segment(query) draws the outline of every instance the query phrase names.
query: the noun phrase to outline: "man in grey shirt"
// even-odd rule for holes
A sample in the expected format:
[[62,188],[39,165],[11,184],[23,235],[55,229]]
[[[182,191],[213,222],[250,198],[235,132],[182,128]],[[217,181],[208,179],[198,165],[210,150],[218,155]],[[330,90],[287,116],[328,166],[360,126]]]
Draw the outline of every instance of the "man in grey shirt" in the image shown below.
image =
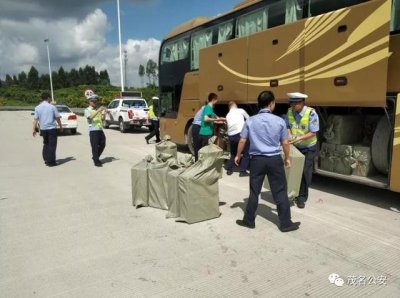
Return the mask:
[[41,96],[42,101],[39,105],[35,107],[33,127],[33,136],[35,137],[36,133],[36,129],[39,123],[40,134],[41,134],[43,138],[43,147],[42,154],[45,164],[50,167],[58,165],[56,163],[57,134],[57,130],[56,121],[59,126],[61,131],[63,130],[60,119],[60,116],[56,107],[50,103],[52,100],[49,93],[45,92]]

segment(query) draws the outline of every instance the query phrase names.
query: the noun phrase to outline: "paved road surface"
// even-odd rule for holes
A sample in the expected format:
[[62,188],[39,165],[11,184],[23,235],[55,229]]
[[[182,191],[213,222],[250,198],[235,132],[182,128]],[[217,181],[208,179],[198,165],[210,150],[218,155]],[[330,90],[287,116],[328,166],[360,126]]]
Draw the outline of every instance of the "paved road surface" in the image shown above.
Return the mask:
[[[103,168],[95,168],[91,161],[87,128],[83,118],[79,119],[79,134],[74,136],[64,135],[59,138],[57,157],[61,165],[53,168],[44,166],[41,156],[41,137],[31,137],[32,117],[29,112],[0,112],[0,297],[8,297],[250,297],[400,297],[400,195],[316,176],[309,202],[304,210],[292,208],[292,219],[302,222],[300,230],[292,233],[280,233],[276,226],[277,216],[269,194],[263,193],[254,230],[248,230],[236,225],[235,220],[241,218],[248,193],[248,180],[237,175],[225,176],[220,181],[221,218],[190,225],[165,218],[165,211],[149,208],[134,209],[131,205],[130,168],[144,156],[154,151],[154,145],[146,145],[144,139],[145,131],[122,134],[115,129],[106,130],[107,146],[103,156],[105,163]],[[338,273],[346,283],[341,287],[329,283],[328,276],[332,273]]]

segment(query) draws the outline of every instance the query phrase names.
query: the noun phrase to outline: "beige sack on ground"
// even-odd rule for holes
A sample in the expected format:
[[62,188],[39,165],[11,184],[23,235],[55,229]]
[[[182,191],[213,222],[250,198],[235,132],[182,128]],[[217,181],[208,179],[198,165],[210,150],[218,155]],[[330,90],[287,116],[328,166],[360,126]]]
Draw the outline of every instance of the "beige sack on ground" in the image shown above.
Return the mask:
[[156,162],[148,164],[148,206],[151,207],[166,210],[168,209],[167,198],[168,194],[168,190],[167,175],[170,169],[168,162]]
[[215,218],[220,216],[219,207],[219,197],[218,180],[221,176],[222,170],[222,165],[225,158],[223,155],[223,150],[214,144],[210,144],[202,148],[199,152],[199,159],[195,164],[191,166],[178,176],[178,183],[179,209],[178,211],[180,219],[189,223],[193,223]]
[[136,164],[131,168],[131,180],[132,196],[132,200],[133,206],[139,207],[142,206],[148,206],[148,186],[147,169],[148,165],[152,159],[151,155],[147,155],[143,160]]
[[167,160],[163,157],[166,156],[171,156],[176,159],[177,157],[177,145],[174,143],[170,141],[169,142],[170,138],[169,136],[165,136],[161,142],[155,145],[155,152],[156,160],[159,162],[163,162]]

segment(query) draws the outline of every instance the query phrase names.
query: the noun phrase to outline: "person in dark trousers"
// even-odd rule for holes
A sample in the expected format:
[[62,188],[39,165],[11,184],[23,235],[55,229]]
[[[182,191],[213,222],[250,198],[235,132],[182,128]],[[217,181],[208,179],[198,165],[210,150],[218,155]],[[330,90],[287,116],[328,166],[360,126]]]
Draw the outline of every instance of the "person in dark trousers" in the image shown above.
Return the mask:
[[[235,163],[239,165],[242,153],[247,141],[251,141],[249,151],[251,157],[250,162],[250,193],[244,216],[242,220],[237,220],[236,224],[249,228],[255,228],[255,214],[258,207],[258,201],[264,179],[267,174],[273,198],[276,202],[281,232],[287,232],[297,230],[300,224],[299,222],[293,223],[291,219],[290,205],[287,192],[287,184],[284,166],[289,167],[291,166],[289,155],[290,147],[288,139],[288,134],[284,120],[281,118],[272,114],[275,107],[275,99],[273,93],[269,91],[262,91],[258,97],[258,103],[260,110],[258,114],[251,117],[247,120],[241,133],[241,138],[239,142]],[[282,161],[280,145],[282,146],[285,158]]]
[[201,128],[202,116],[204,112],[205,105],[203,105],[197,112],[192,123],[192,135],[194,151],[195,161],[199,160],[198,159],[198,151],[200,150],[201,146],[200,129]]
[[199,150],[203,147],[208,145],[208,143],[209,139],[213,136],[214,132],[214,122],[217,121],[225,121],[225,118],[219,117],[214,113],[214,107],[216,104],[218,100],[218,96],[214,93],[210,93],[208,96],[208,101],[204,108],[203,113],[201,120],[201,125],[199,133],[200,139],[201,144]]
[[148,116],[151,121],[151,130],[149,134],[145,137],[146,143],[149,144],[149,140],[153,137],[156,136],[156,143],[158,143],[162,140],[160,138],[159,123],[159,119],[155,110],[154,109],[154,101],[159,99],[157,97],[153,97],[153,104],[149,106]]
[[295,92],[293,93],[288,93],[290,107],[285,119],[289,135],[290,143],[294,145],[305,157],[305,161],[299,194],[295,199],[298,208],[305,208],[305,202],[307,201],[309,192],[308,190],[311,184],[315,156],[317,145],[317,133],[319,130],[319,120],[318,115],[314,109],[305,105],[305,100],[308,96],[302,93]]
[[106,144],[106,139],[105,135],[103,131],[103,122],[106,110],[106,108],[102,106],[97,108],[98,95],[93,95],[88,98],[89,102],[89,107],[85,109],[84,114],[88,122],[89,126],[89,131],[90,141],[92,152],[92,157],[95,167],[102,167],[102,162],[100,161],[100,157],[105,148]]
[[49,93],[45,92],[40,96],[42,101],[39,105],[35,107],[34,115],[33,130],[33,136],[35,137],[37,128],[39,123],[40,134],[41,134],[43,138],[43,147],[42,154],[44,162],[47,166],[52,167],[57,165],[56,160],[57,136],[57,129],[56,122],[58,123],[61,133],[63,130],[59,113],[56,107],[51,104],[52,99]]
[[[227,175],[232,175],[233,171],[234,161],[235,156],[236,158],[238,144],[240,139],[240,134],[246,121],[249,117],[248,113],[244,109],[238,108],[236,102],[231,101],[228,103],[229,111],[226,117],[227,129],[227,133],[229,138],[230,146],[230,158],[227,162],[226,167]],[[239,166],[239,177],[245,177],[249,176],[248,170],[249,164],[250,159],[248,149],[249,151],[249,142],[246,142],[246,145],[243,151],[243,156],[241,159]]]

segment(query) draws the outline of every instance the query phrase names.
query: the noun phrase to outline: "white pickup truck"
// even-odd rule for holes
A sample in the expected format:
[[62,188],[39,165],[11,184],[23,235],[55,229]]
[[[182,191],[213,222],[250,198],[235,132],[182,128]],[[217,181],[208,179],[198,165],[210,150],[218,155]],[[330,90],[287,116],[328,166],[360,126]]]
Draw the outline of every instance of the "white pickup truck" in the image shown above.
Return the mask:
[[131,127],[135,128],[139,128],[143,126],[150,126],[151,122],[148,116],[148,108],[146,100],[142,98],[141,92],[121,92],[120,96],[112,101],[108,106],[104,121],[104,127],[107,128],[111,125],[118,125],[121,132],[124,133]]

